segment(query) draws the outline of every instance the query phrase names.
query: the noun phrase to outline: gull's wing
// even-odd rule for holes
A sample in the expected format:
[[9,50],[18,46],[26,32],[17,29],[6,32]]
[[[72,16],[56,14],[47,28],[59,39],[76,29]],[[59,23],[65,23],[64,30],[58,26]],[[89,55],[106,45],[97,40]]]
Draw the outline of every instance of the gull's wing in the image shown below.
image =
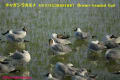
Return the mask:
[[13,31],[13,33],[18,35],[23,33],[23,31]]
[[54,50],[61,52],[67,52],[72,50],[67,46],[59,44],[57,45],[56,45],[52,48],[54,48]]
[[12,59],[22,59],[23,58],[23,54],[21,53],[16,52],[16,54],[15,52],[12,56],[11,54]]

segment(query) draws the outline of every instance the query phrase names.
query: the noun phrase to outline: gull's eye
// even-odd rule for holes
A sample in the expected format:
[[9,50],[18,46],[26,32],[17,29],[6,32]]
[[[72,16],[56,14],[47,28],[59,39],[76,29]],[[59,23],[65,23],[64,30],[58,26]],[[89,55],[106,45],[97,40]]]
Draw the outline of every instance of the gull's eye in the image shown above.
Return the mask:
[[76,75],[78,75],[77,71],[75,74]]
[[74,31],[77,31],[77,28],[75,28]]
[[49,76],[49,73],[48,73],[44,76]]
[[100,44],[100,42],[97,43]]
[[24,53],[24,50],[20,51],[23,53]]

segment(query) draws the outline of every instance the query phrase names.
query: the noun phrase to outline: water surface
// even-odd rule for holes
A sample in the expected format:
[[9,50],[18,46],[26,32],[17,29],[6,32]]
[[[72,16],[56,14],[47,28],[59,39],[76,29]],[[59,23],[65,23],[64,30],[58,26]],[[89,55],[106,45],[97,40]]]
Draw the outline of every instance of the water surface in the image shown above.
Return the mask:
[[[96,74],[98,75],[97,80],[120,80],[120,75],[114,75],[110,73],[115,71],[120,70],[120,66],[119,64],[107,63],[106,59],[104,57],[104,52],[101,53],[96,55],[92,54],[88,54],[87,50],[88,46],[88,44],[91,39],[89,39],[85,41],[79,41],[75,40],[74,35],[72,28],[77,27],[79,27],[84,31],[88,32],[93,35],[96,35],[98,40],[102,40],[104,35],[109,34],[116,34],[120,33],[120,10],[119,5],[120,1],[118,0],[76,0],[66,1],[58,0],[60,1],[54,0],[19,0],[11,0],[13,1],[7,0],[4,0],[0,1],[0,33],[4,32],[9,29],[19,30],[25,26],[28,28],[28,31],[26,39],[31,41],[28,43],[19,44],[19,46],[11,44],[5,43],[0,43],[0,55],[4,55],[6,56],[11,52],[18,50],[27,49],[30,53],[32,58],[30,62],[27,66],[21,67],[19,68],[22,70],[20,74],[15,74],[13,75],[26,76],[31,76],[33,80],[44,80],[43,75],[47,73],[48,72],[52,72],[53,70],[54,65],[59,61],[65,63],[71,63],[75,65],[75,67],[84,67],[88,69],[91,69],[92,73]],[[115,3],[117,7],[113,8],[63,8],[41,8],[37,7],[33,8],[20,8],[22,7],[16,8],[6,8],[4,5],[9,2],[20,2],[45,3],[75,3],[79,2],[86,3]],[[55,56],[54,57],[53,52],[50,51],[48,41],[50,37],[52,32],[59,33],[65,33],[71,36],[70,40],[71,40],[72,44],[71,47],[76,50],[72,52],[69,54],[62,56]],[[4,41],[5,39],[6,38],[1,35],[0,36]],[[64,80],[68,80],[70,79],[66,79]],[[11,75],[13,74],[8,74]]]

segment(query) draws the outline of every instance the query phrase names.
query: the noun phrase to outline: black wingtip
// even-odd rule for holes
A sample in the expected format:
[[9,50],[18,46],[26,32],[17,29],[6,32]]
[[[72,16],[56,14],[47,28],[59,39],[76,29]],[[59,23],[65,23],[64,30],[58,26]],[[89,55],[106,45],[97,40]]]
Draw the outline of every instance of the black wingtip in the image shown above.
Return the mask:
[[9,62],[5,61],[1,62],[3,61],[0,62],[2,64],[9,64]]
[[16,73],[21,71],[19,70],[14,70],[9,73]]
[[0,33],[3,35],[5,35],[9,33],[9,30],[4,33]]
[[120,74],[120,71],[115,71],[117,72],[113,72],[112,74]]
[[7,35],[5,33],[1,33],[3,35]]
[[95,75],[89,75],[90,78],[96,78],[97,76],[97,74],[93,74]]
[[91,36],[92,38],[93,39],[98,37],[94,35]]
[[62,39],[66,39],[70,38],[70,35],[65,35],[67,36],[62,37]]
[[29,42],[31,41],[25,40],[23,41],[25,42]]
[[113,35],[112,34],[110,38],[117,38],[117,36]]

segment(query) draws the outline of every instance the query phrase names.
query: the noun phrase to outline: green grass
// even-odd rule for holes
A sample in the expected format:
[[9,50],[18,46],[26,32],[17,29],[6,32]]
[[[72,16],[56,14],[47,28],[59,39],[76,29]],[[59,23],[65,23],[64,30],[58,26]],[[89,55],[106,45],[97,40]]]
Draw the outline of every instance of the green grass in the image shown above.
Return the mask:
[[[29,42],[31,43],[25,43],[26,47],[25,49],[29,51],[31,55],[32,58],[30,64],[25,68],[30,72],[30,76],[34,78],[31,80],[41,80],[43,79],[43,75],[49,71],[51,63],[54,66],[56,62],[60,61],[66,63],[72,63],[77,67],[85,67],[92,70],[92,72],[97,74],[99,75],[97,80],[118,80],[120,76],[116,76],[111,74],[111,70],[120,70],[120,69],[119,65],[113,66],[115,65],[106,66],[105,60],[101,59],[96,59],[94,63],[96,64],[93,64],[92,60],[88,59],[86,53],[87,48],[87,44],[85,44],[85,46],[81,44],[77,44],[73,37],[71,38],[71,41],[75,43],[72,47],[74,48],[79,47],[79,51],[75,52],[74,50],[69,56],[65,56],[59,57],[61,56],[52,57],[54,56],[49,53],[51,53],[49,50],[48,40],[50,37],[51,33],[55,32],[58,33],[63,33],[65,32],[70,35],[73,36],[73,33],[72,28],[76,27],[80,27],[81,28],[85,31],[90,32],[90,34],[92,34],[97,35],[99,40],[103,40],[102,39],[105,34],[118,34],[120,31],[120,20],[119,15],[120,11],[118,7],[114,8],[41,8],[37,7],[33,8],[8,8],[4,7],[4,3],[9,2],[7,1],[1,1],[0,4],[0,33],[4,32],[9,29],[16,29],[20,30],[25,25],[28,29],[28,33],[26,39],[31,41]],[[4,55],[11,52],[14,52],[15,50],[13,46],[10,47],[3,43],[0,43],[1,44],[0,49],[1,54]],[[105,0],[101,1],[92,0],[91,2],[89,0],[83,1],[85,0],[80,0],[81,2],[95,3],[104,2],[104,1]],[[44,1],[42,2],[46,2],[49,0],[30,0],[27,2],[39,2]],[[69,2],[65,2],[63,1],[59,2],[55,0],[51,0],[51,4],[52,2],[59,3],[71,3]],[[105,1],[107,3],[114,3],[114,2],[118,5],[117,1],[116,0],[112,1],[108,0],[110,1]],[[26,2],[28,1],[22,0],[20,2]],[[18,2],[20,1],[13,0],[12,1]],[[79,2],[78,0],[74,1],[75,2]],[[3,37],[1,34],[0,36]],[[113,78],[115,77],[116,79]],[[104,78],[105,75],[105,79]]]

